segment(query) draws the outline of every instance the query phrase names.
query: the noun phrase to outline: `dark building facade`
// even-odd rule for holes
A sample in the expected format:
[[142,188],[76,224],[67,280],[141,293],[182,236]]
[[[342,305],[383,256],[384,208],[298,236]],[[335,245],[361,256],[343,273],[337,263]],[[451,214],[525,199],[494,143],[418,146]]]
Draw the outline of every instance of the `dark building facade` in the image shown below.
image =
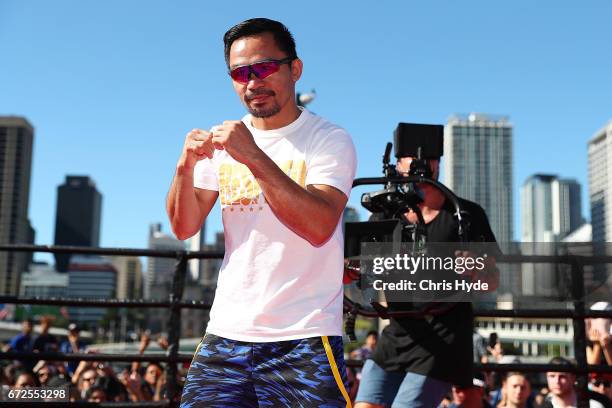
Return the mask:
[[[95,247],[99,246],[101,216],[102,196],[98,191],[93,180],[86,176],[72,176],[68,175],[64,184],[58,186],[54,245],[61,245]],[[67,272],[71,254],[55,254],[57,271]]]
[[[30,123],[24,118],[11,116],[0,116],[0,244],[20,244],[33,243],[33,231],[28,218],[28,213],[34,130]],[[0,294],[18,295],[20,276],[28,267],[27,263],[31,255],[26,253],[0,251]]]

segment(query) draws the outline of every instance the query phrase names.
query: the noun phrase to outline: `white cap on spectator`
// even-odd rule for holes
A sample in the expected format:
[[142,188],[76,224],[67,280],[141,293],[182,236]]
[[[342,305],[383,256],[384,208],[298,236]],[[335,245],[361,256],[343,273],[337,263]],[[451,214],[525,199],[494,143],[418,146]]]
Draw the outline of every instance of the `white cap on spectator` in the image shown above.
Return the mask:
[[612,304],[611,304],[608,302],[602,301],[600,301],[595,303],[589,308],[592,310],[596,310],[603,311],[612,310]]

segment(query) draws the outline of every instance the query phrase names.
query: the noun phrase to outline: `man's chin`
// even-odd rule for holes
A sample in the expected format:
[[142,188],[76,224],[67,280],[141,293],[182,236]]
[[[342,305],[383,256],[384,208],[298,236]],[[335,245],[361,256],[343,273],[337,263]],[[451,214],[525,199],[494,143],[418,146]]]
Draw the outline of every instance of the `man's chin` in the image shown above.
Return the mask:
[[280,112],[280,108],[276,107],[266,109],[262,108],[255,108],[251,106],[248,107],[249,112],[253,117],[260,118],[268,118],[273,116],[279,113]]

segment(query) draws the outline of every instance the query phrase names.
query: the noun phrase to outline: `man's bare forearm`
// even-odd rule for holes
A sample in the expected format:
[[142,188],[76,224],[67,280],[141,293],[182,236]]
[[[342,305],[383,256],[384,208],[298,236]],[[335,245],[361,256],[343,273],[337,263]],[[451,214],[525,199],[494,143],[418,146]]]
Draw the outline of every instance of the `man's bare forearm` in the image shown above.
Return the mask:
[[319,246],[328,240],[335,230],[346,201],[346,196],[335,188],[326,186],[321,189],[311,186],[305,189],[295,182],[288,176],[266,155],[261,155],[247,164],[262,190],[268,204],[281,222],[300,236],[315,246]]
[[167,199],[167,210],[172,229],[178,239],[183,240],[192,236],[199,230],[201,221],[203,217],[200,208],[193,185],[193,169],[182,164],[178,164]]
[[197,162],[201,160],[212,159],[214,148],[211,141],[212,137],[209,132],[195,128],[187,134],[181,155],[178,161],[175,174],[167,198],[166,207],[173,231],[179,240],[183,240],[195,235],[199,230],[204,219],[208,214],[214,202],[210,195],[198,201],[198,195],[194,187],[194,170]]

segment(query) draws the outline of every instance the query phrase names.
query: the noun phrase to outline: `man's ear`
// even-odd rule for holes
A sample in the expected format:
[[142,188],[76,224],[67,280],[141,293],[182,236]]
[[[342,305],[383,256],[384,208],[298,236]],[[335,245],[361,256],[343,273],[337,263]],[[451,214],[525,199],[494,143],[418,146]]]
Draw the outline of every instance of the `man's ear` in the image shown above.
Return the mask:
[[291,67],[290,65],[291,71],[291,76],[293,81],[296,82],[299,80],[302,74],[303,66],[303,62],[298,57],[291,62]]

